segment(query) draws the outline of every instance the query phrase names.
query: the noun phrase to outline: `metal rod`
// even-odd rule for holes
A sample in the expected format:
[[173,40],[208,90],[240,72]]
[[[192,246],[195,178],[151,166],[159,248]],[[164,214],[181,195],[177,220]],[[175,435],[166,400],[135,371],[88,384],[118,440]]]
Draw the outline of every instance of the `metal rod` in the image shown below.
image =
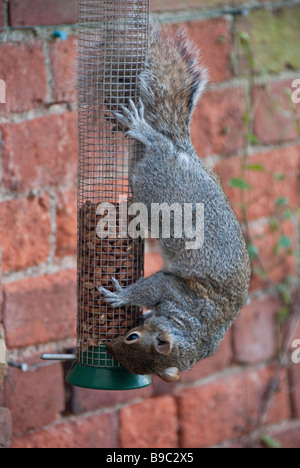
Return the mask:
[[42,354],[41,357],[42,360],[59,361],[71,361],[76,359],[76,355],[70,354]]

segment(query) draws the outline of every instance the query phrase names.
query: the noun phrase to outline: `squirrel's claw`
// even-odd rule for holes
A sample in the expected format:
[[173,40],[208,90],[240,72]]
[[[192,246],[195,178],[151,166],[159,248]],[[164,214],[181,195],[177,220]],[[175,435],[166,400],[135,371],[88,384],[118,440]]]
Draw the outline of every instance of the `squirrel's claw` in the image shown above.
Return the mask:
[[138,110],[140,118],[142,119],[144,118],[145,108],[143,102],[141,98],[139,98]]
[[124,290],[123,289],[120,285],[118,281],[113,277],[111,279],[113,284],[116,291],[120,293]]
[[129,120],[124,116],[123,115],[116,112],[113,112],[114,117],[118,120],[117,121],[121,122],[126,128],[130,128],[131,124]]
[[139,114],[135,104],[131,98],[129,101],[129,111],[128,109],[124,108],[124,110],[127,109],[126,110],[134,119],[138,119],[139,118]]

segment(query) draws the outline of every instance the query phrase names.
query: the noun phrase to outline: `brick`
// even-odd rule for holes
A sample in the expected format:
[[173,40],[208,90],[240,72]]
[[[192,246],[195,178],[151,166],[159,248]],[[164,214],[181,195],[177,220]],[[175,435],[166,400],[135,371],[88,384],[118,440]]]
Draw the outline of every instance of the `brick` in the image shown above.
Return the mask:
[[[199,21],[192,21],[179,25],[179,28],[183,26],[186,30],[188,36],[201,51],[201,58],[200,63],[208,69],[210,82],[219,82],[231,78],[231,62],[230,53],[232,49],[232,44],[228,21],[224,18],[216,18],[212,19]],[[178,25],[177,25],[172,29],[177,29]]]
[[4,27],[4,0],[0,0],[0,29]]
[[12,426],[11,415],[9,409],[0,407],[0,448],[10,448],[10,443],[12,435]]
[[56,255],[59,257],[63,257],[69,255],[75,255],[77,250],[77,192],[76,188],[65,191],[61,191],[58,193],[58,197],[56,213],[57,239]]
[[3,183],[6,188],[19,191],[41,187],[46,185],[73,184],[77,181],[78,153],[78,141],[77,112],[69,112],[59,115],[51,115],[19,123],[10,123],[1,125],[0,130],[2,134],[3,146],[2,154],[3,168]]
[[243,119],[246,112],[244,89],[239,88],[232,88],[213,90],[207,91],[202,97],[195,111],[192,122],[191,132],[192,140],[199,157],[218,154],[227,155],[233,154],[243,147],[245,142],[245,131]]
[[283,142],[297,139],[299,136],[296,126],[296,117],[300,119],[300,106],[296,106],[294,111],[291,98],[287,93],[288,90],[291,94],[294,90],[291,85],[293,80],[270,83],[256,87],[253,94],[255,114],[254,115],[254,132],[260,142],[266,144]]
[[[268,366],[267,368],[247,370],[221,376],[208,383],[204,383],[198,387],[182,390],[178,395],[179,415],[180,447],[204,448],[211,447],[227,440],[240,437],[253,429],[259,415],[264,396],[274,372],[274,368]],[[264,423],[271,424],[287,419],[290,413],[286,372],[283,372],[281,381],[280,388],[275,396]]]
[[92,415],[87,417],[78,417],[75,419],[65,421],[59,424],[49,426],[43,430],[38,431],[18,437],[15,437],[12,441],[12,448],[111,448],[118,448],[118,419],[116,411],[109,413]]
[[131,406],[126,407],[120,410],[120,446],[123,448],[177,448],[177,422],[176,405],[173,397],[169,396],[161,396],[163,397],[152,398]]
[[270,360],[275,357],[277,349],[276,340],[276,318],[282,306],[281,302],[275,296],[263,299],[253,298],[250,305],[244,308],[240,315],[234,324],[233,329],[234,357],[236,362],[244,364],[253,364]]
[[77,303],[76,294],[76,271],[63,271],[58,273],[35,278],[26,279],[17,282],[4,285],[3,289],[4,297],[3,320],[8,348],[34,345],[51,341],[56,341],[70,336],[74,336],[75,332]]
[[75,103],[77,102],[77,87],[78,49],[78,40],[76,36],[71,36],[66,41],[58,40],[55,41],[50,44],[50,56],[54,81],[54,96],[57,101],[67,101]]
[[9,19],[10,25],[15,27],[20,26],[43,25],[70,24],[78,22],[78,4],[77,0],[64,0],[63,2],[60,0],[10,0],[10,6]]
[[44,56],[42,43],[39,41],[31,41],[22,43],[2,43],[0,46],[0,78],[6,82],[6,104],[0,104],[0,116],[9,112],[21,112],[40,107],[46,99],[47,87],[47,81]]
[[147,277],[161,270],[163,265],[163,261],[161,255],[157,252],[150,252],[145,254],[145,276]]
[[[258,65],[254,68],[259,72],[263,72],[279,73],[285,70],[298,70],[300,67],[300,59],[298,45],[300,38],[300,7],[293,8],[282,8],[274,10],[266,10],[264,9],[252,12],[246,17],[237,17],[236,31],[245,31],[249,33],[251,38],[251,48]],[[245,64],[245,55],[240,46],[237,50],[237,55]]]
[[[275,206],[278,199],[283,197],[288,199],[290,207],[297,207],[299,203],[298,198],[298,174],[300,163],[300,147],[292,146],[252,155],[248,158],[247,165],[262,165],[264,170],[260,171],[250,169],[246,171],[244,176],[242,169],[243,160],[237,156],[229,159],[225,159],[217,165],[214,170],[220,176],[224,189],[236,212],[241,220],[241,212],[239,208],[242,201],[240,189],[230,187],[229,185],[232,178],[238,178],[242,176],[251,186],[252,190],[245,190],[245,202],[248,206],[247,214],[250,221],[274,215]],[[276,180],[275,175],[280,174],[284,176],[284,180]]]
[[6,202],[0,203],[0,217],[1,221],[0,226],[1,249],[2,255],[2,271],[4,272],[20,270],[46,262],[50,253],[51,243],[50,244],[51,224],[49,210],[49,201],[48,196],[44,195],[37,198],[33,197],[31,198],[17,199]]
[[[61,364],[54,364],[50,366],[40,368],[33,372],[24,373],[18,369],[9,368],[9,378],[13,385],[14,391],[10,385],[6,385],[6,391],[7,405],[11,412],[13,424],[13,430],[15,434],[51,423],[59,418],[61,413],[64,409],[64,379]],[[37,357],[26,360],[29,365],[40,363],[39,357]]]

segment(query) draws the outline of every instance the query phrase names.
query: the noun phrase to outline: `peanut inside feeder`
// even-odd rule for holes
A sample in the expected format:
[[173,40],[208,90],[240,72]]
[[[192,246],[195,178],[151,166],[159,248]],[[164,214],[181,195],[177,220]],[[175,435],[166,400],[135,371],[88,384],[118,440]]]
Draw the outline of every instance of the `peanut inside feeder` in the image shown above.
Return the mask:
[[143,244],[140,239],[120,238],[119,214],[119,205],[115,205],[117,222],[115,226],[110,226],[115,232],[103,240],[97,233],[97,225],[105,217],[97,214],[98,206],[88,201],[80,210],[79,217],[80,222],[79,243],[78,278],[80,320],[78,326],[79,341],[78,346],[78,353],[82,354],[91,348],[100,346],[117,337],[125,334],[133,327],[139,324],[141,313],[139,309],[134,307],[126,308],[113,308],[101,299],[101,295],[96,286],[101,286],[113,290],[112,277],[116,278],[121,286],[125,287],[134,282],[142,275]]

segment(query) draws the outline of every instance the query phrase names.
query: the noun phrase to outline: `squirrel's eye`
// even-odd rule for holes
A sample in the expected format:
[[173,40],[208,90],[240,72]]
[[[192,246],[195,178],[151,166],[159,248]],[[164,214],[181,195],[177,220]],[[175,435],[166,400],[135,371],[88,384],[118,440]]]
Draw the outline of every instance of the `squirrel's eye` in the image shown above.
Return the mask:
[[131,334],[127,337],[125,341],[127,342],[131,342],[135,341],[140,338],[140,335],[137,333],[133,333]]

